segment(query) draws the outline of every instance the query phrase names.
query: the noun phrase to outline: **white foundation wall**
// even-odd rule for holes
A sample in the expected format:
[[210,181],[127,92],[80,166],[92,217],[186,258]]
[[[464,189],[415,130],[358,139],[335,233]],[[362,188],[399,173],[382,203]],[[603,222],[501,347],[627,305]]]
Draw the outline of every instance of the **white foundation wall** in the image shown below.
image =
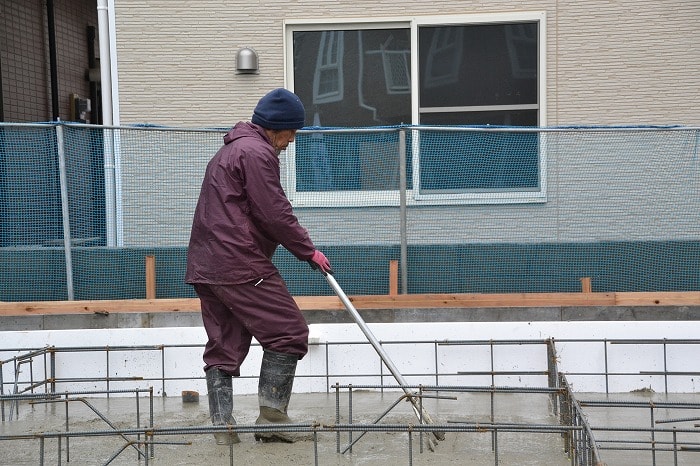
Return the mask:
[[[547,386],[547,352],[544,340],[552,338],[556,343],[558,371],[565,373],[574,390],[580,392],[606,392],[626,392],[638,390],[653,390],[657,392],[695,393],[698,389],[694,372],[700,373],[699,341],[690,341],[700,336],[700,321],[585,322],[382,323],[368,325],[408,384],[488,386]],[[29,331],[0,332],[0,356],[5,395],[11,393],[16,379],[20,388],[31,380],[44,380],[50,358],[42,355],[32,358],[32,363],[15,364],[14,358],[35,349],[57,347],[55,363],[58,392],[140,389],[152,387],[156,396],[180,396],[183,390],[194,390],[206,395],[202,357],[206,334],[202,327]],[[397,385],[357,324],[311,324],[309,354],[298,363],[294,392],[324,392],[332,384],[375,385]],[[241,377],[234,380],[234,393],[255,394],[262,350],[256,343],[241,368]],[[491,371],[511,374],[497,375],[492,382]],[[665,346],[657,341],[670,340]],[[79,382],[60,379],[84,379]]]

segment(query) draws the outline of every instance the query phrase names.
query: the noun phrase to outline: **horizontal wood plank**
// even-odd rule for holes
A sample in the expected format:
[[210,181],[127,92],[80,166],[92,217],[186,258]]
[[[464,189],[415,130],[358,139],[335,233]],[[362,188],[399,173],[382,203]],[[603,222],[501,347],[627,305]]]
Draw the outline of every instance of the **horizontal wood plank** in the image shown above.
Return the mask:
[[[613,293],[526,293],[504,294],[416,294],[394,295],[365,295],[349,296],[350,300],[357,309],[407,309],[476,308],[601,306],[700,306],[700,291],[694,292],[635,292]],[[139,313],[154,312],[200,312],[200,304],[198,298],[178,298],[172,299],[87,300],[81,301],[0,302],[0,316],[16,316],[70,314]],[[337,296],[299,296],[294,298],[302,311],[341,310],[345,308]]]
[[696,292],[638,292],[616,293],[615,305],[619,306],[696,306],[700,305],[700,291]]

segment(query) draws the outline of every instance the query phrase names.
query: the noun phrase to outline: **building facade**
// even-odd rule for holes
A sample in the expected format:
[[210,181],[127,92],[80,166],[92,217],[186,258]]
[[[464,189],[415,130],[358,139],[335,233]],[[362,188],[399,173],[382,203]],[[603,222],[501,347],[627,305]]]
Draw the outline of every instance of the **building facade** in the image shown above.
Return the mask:
[[[78,120],[82,115],[71,110],[73,94],[91,101],[91,113],[109,112],[107,120],[117,124],[147,123],[191,127],[228,126],[238,120],[248,118],[257,99],[270,88],[284,86],[298,91],[311,111],[308,124],[435,123],[453,122],[558,125],[585,124],[669,124],[698,125],[700,50],[696,39],[700,28],[700,4],[694,0],[674,1],[447,1],[438,3],[421,1],[287,2],[199,2],[114,0],[32,0],[0,3],[0,66],[2,78],[2,121]],[[258,73],[236,73],[238,51],[247,46],[258,55]],[[110,86],[105,94],[96,93],[97,70],[101,67],[101,82]],[[455,119],[444,115],[456,110],[472,112]],[[104,111],[99,102],[103,95],[111,101]],[[328,118],[341,108],[344,118]]]
[[[348,74],[357,58],[357,31],[364,31],[363,75],[354,74],[363,64],[356,65],[345,81],[345,95],[357,99],[357,86],[365,80],[365,106],[373,107],[379,97],[371,88],[386,87],[382,93],[388,106],[401,106],[397,99],[408,85],[395,69],[408,65],[413,81],[407,110],[378,116],[379,122],[402,122],[413,113],[413,123],[421,123],[415,114],[419,107],[455,106],[474,107],[527,104],[539,106],[539,125],[602,124],[699,124],[697,89],[700,83],[700,51],[696,41],[700,22],[700,5],[693,1],[480,2],[448,1],[439,3],[422,1],[388,2],[268,2],[258,7],[246,2],[228,2],[224,8],[219,2],[149,2],[114,0],[113,9],[115,23],[117,84],[119,110],[118,119],[123,123],[145,122],[189,126],[224,125],[248,117],[258,97],[271,87],[312,88],[324,68],[327,78],[340,64]],[[479,97],[491,93],[490,99],[468,99],[456,105],[439,100],[423,105],[416,95],[430,86],[447,88],[449,96],[456,97],[450,82],[478,84],[469,80],[469,74],[485,74],[485,68],[491,76],[486,81],[510,81],[479,89]],[[513,74],[537,73],[535,88],[518,89],[520,80],[507,75],[495,62],[510,50],[527,49],[520,63],[512,63]],[[236,74],[236,53],[245,46],[255,50],[259,58],[259,74]],[[493,32],[511,36],[510,43],[495,47],[487,31],[479,35],[475,30],[506,25],[525,25],[519,30]],[[384,63],[393,60],[394,78],[385,80],[380,65],[367,82],[367,71],[384,51]],[[303,41],[320,40],[324,32],[325,47],[315,57]],[[333,64],[332,46],[345,51],[344,61]],[[473,60],[477,67],[455,63],[458,56]],[[478,52],[493,48],[487,60],[478,61]],[[522,93],[520,100],[507,100],[509,91]],[[339,31],[344,31],[344,47],[337,46]],[[433,43],[420,44],[432,33]],[[304,95],[308,107],[317,104]],[[406,52],[415,60],[412,69]],[[523,117],[522,122],[533,123],[532,118]]]
[[[179,287],[192,214],[205,165],[221,143],[221,132],[239,120],[248,120],[259,97],[272,88],[283,86],[298,92],[307,108],[307,126],[372,128],[373,134],[359,132],[341,137],[307,131],[299,133],[296,144],[282,156],[282,180],[300,219],[321,247],[332,248],[339,270],[360,267],[357,254],[379,258],[378,268],[408,247],[422,259],[411,261],[427,274],[409,284],[409,290],[430,291],[428,284],[445,284],[447,291],[545,291],[578,289],[580,276],[609,276],[607,289],[660,290],[656,277],[679,276],[662,289],[697,289],[698,136],[700,93],[699,2],[693,1],[483,2],[328,2],[324,1],[243,3],[112,0],[28,0],[24,2],[0,2],[0,52],[2,137],[0,147],[0,244],[20,265],[28,262],[14,248],[64,245],[68,212],[73,243],[124,253],[124,248],[172,248],[171,282]],[[59,127],[42,127],[28,138],[10,124],[59,120],[120,126],[114,133],[93,127],[65,130],[58,145]],[[67,146],[67,190],[58,175],[59,155]],[[127,269],[129,277],[141,274],[140,263],[121,258]],[[435,136],[427,126],[467,126]],[[506,131],[485,136],[470,129],[491,126]],[[412,128],[403,150],[398,128]],[[519,127],[546,127],[530,134],[507,129]],[[64,267],[59,253],[47,275]],[[86,284],[100,275],[88,268]],[[407,210],[401,211],[400,198],[405,192]],[[532,284],[535,275],[546,285]],[[589,131],[603,125],[608,132]]]

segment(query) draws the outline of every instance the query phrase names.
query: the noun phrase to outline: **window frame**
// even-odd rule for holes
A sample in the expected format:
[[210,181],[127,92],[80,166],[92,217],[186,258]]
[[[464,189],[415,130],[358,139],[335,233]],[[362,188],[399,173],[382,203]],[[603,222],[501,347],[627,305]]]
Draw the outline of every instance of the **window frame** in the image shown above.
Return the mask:
[[[470,111],[509,110],[538,110],[538,126],[543,127],[547,125],[546,76],[546,12],[542,11],[530,12],[491,13],[460,15],[390,17],[365,19],[351,18],[338,18],[331,22],[323,19],[288,19],[284,21],[284,56],[285,86],[294,91],[294,72],[293,35],[295,31],[318,31],[384,29],[410,29],[411,59],[410,66],[411,76],[419,76],[418,43],[419,28],[423,26],[459,26],[534,22],[538,23],[537,34],[537,104],[498,106],[478,106],[465,108]],[[546,135],[541,132],[538,164],[539,190],[510,190],[481,192],[467,191],[460,193],[420,193],[420,159],[418,138],[412,138],[412,176],[413,188],[406,191],[406,205],[470,205],[544,203],[547,199]],[[289,198],[295,207],[350,207],[399,206],[400,194],[397,190],[368,192],[368,197],[357,196],[358,191],[297,192],[296,187],[296,167],[295,146],[293,142],[287,149],[283,181]],[[412,126],[420,126],[420,114],[438,110],[445,111],[447,107],[419,108],[419,84],[417,78],[410,81]]]

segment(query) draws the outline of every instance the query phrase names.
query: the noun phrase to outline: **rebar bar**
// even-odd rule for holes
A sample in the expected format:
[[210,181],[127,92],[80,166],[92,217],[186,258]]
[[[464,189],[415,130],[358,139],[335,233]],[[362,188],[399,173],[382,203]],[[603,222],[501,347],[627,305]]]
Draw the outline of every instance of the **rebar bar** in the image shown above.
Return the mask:
[[[493,350],[491,354],[491,370],[439,374],[442,378],[457,375],[481,375],[500,376],[521,375],[546,376],[546,387],[531,386],[517,387],[493,384],[489,386],[436,384],[432,385],[406,385],[407,388],[420,390],[420,396],[414,395],[422,402],[423,398],[455,399],[442,394],[455,393],[488,393],[492,395],[500,393],[542,393],[552,397],[552,406],[561,423],[558,432],[564,440],[566,450],[575,465],[592,465],[600,461],[600,450],[611,450],[637,447],[644,451],[661,452],[698,451],[700,443],[684,439],[680,443],[675,440],[676,435],[700,435],[696,429],[675,428],[663,429],[654,425],[700,420],[694,417],[676,417],[655,421],[652,413],[651,428],[590,426],[582,412],[582,407],[588,408],[699,409],[700,403],[666,401],[592,400],[578,400],[567,379],[570,376],[602,376],[607,378],[621,376],[657,375],[666,377],[695,377],[700,371],[668,371],[667,355],[664,351],[663,371],[612,372],[608,370],[608,348],[612,345],[661,345],[665,348],[671,345],[700,345],[700,340],[637,339],[632,340],[581,339],[554,340],[417,341],[413,340],[381,342],[382,345],[429,344],[433,347],[434,373],[404,374],[408,376],[428,376],[437,381],[441,360],[437,348],[448,345],[486,345],[492,348],[497,345],[547,345],[546,364],[543,370],[505,371],[494,370],[495,364]],[[104,381],[160,381],[164,394],[167,381],[194,379],[168,375],[165,370],[166,352],[169,348],[198,347],[202,345],[142,345],[136,346],[41,348],[27,349],[25,353],[0,361],[0,369],[13,367],[15,375],[14,380],[9,380],[0,373],[0,404],[5,422],[4,402],[16,403],[12,408],[18,411],[20,401],[52,400],[59,396],[106,396],[119,393],[134,393],[134,389],[124,390],[94,390],[63,392],[55,390],[56,384],[78,383]],[[161,351],[161,377],[110,377],[97,377],[61,378],[56,375],[56,357],[66,353],[101,351],[110,354],[123,351]],[[502,423],[492,418],[489,422],[472,423],[456,420],[447,421],[446,425],[379,424],[378,420],[371,424],[340,424],[340,415],[336,414],[336,423],[332,425],[303,425],[295,427],[318,435],[329,431],[335,433],[338,452],[341,432],[346,432],[352,445],[354,432],[406,432],[409,436],[438,428],[447,432],[490,432],[493,438],[494,454],[498,455],[497,433],[510,431],[539,433],[537,429],[555,429],[549,425]],[[601,372],[557,372],[556,343],[580,343],[605,344],[605,370]],[[319,346],[325,348],[325,374],[300,374],[300,377],[315,377],[325,379],[329,390],[331,377],[373,377],[377,374],[330,374],[328,348],[334,345],[362,345],[368,342],[320,342]],[[596,439],[593,434],[600,435],[616,431],[645,433],[652,436],[652,441],[634,439],[619,444],[607,438]],[[135,444],[150,445],[151,451],[146,457],[153,457],[154,435],[167,435],[166,431],[137,426],[135,431],[145,439],[129,440]],[[12,437],[2,436],[0,440],[39,439],[41,446],[40,457],[43,461],[43,445],[46,438],[70,439],[74,435],[81,436],[79,431],[55,433],[56,437],[21,434]],[[403,386],[382,384],[363,384],[335,385],[337,394],[341,389],[360,390],[398,390]],[[20,380],[17,368],[28,364],[30,377],[28,381]],[[44,380],[35,380],[35,374],[40,371],[43,357]],[[5,389],[9,386],[17,387],[17,393],[8,394]],[[44,386],[47,393],[32,393],[39,386]],[[660,437],[674,435],[673,443]],[[256,426],[248,432],[260,431],[263,427]],[[336,410],[339,414],[340,403],[336,398]],[[663,389],[668,392],[668,383]],[[246,426],[236,426],[237,430]]]

